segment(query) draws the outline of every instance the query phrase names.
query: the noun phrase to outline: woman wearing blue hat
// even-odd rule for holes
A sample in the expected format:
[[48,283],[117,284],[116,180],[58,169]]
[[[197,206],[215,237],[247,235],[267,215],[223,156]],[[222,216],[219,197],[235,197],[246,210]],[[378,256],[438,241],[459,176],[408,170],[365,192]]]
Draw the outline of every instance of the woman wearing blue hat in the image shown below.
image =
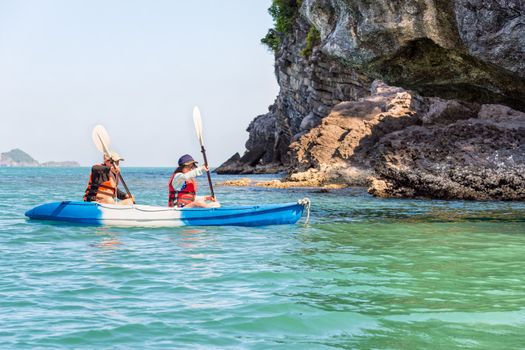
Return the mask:
[[[209,171],[208,167],[205,165],[198,167],[196,162],[191,155],[186,154],[178,159],[178,167],[171,176],[169,182],[169,199],[168,203],[169,207],[192,208],[199,207],[214,207],[218,205],[214,197],[210,196],[197,196],[197,183],[194,177],[202,175],[204,171]],[[206,201],[211,201],[214,203],[206,203]]]

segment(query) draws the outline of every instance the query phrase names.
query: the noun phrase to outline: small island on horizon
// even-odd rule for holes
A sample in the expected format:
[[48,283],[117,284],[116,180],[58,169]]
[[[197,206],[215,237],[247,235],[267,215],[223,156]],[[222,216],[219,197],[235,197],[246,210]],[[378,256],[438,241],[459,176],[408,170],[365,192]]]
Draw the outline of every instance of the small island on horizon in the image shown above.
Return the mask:
[[41,163],[36,160],[31,156],[25,152],[20,149],[16,148],[8,152],[0,153],[0,167],[78,167],[81,165],[75,161],[48,161]]

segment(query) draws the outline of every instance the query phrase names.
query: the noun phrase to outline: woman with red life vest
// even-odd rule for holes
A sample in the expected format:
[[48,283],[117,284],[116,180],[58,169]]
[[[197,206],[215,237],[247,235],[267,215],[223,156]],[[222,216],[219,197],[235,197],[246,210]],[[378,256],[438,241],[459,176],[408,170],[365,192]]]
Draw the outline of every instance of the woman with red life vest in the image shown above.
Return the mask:
[[[92,167],[90,176],[88,186],[85,192],[84,201],[91,202],[95,202],[109,204],[130,205],[134,203],[134,197],[127,194],[117,188],[120,169],[119,164],[120,160],[124,160],[115,152],[111,152],[111,156],[104,155],[104,163],[95,165]],[[120,199],[117,203],[116,198]]]
[[[208,171],[208,167],[205,165],[198,167],[195,160],[190,155],[186,154],[179,158],[178,163],[178,167],[169,179],[169,196],[168,207],[190,208],[200,207],[202,208],[211,207],[215,207],[219,204],[213,196],[197,196],[197,183],[194,177],[202,175],[203,171]],[[207,203],[204,201],[210,201],[213,203]]]

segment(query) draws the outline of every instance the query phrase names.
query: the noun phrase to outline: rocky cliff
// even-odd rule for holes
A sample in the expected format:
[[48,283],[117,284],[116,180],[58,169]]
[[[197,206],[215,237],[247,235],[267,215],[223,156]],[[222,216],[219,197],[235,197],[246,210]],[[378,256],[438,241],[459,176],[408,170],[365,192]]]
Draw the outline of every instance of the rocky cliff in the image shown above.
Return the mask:
[[[284,14],[292,25],[286,27],[277,25],[273,32],[275,55],[275,72],[281,91],[267,113],[259,116],[248,127],[249,135],[244,156],[236,155],[219,168],[217,172],[263,172],[285,170],[289,172],[288,179],[293,181],[344,182],[353,184],[373,181],[373,193],[379,195],[518,199],[513,195],[497,194],[480,185],[473,195],[460,195],[457,188],[444,191],[424,191],[430,182],[421,180],[407,181],[409,169],[416,173],[429,175],[470,186],[468,181],[460,182],[453,169],[468,169],[473,172],[490,169],[500,173],[512,171],[523,165],[523,159],[515,156],[522,148],[523,116],[519,111],[525,111],[525,0],[312,0],[296,1],[274,0],[272,13],[276,16],[276,24]],[[523,183],[523,178],[510,179],[491,173],[500,187],[508,183],[515,187]],[[505,171],[500,170],[502,154],[513,159],[505,163]],[[427,161],[407,160],[415,154],[419,155]],[[488,139],[475,136],[486,133],[491,146],[482,146]],[[439,171],[433,168],[438,162],[441,167]],[[464,155],[477,154],[467,160]],[[439,148],[440,156],[434,154]]]

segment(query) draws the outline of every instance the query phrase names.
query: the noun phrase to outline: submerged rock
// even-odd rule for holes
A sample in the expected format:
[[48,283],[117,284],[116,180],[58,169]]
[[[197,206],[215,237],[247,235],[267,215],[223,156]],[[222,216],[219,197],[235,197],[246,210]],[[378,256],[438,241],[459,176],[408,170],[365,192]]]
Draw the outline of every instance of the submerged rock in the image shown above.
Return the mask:
[[231,180],[227,180],[222,182],[218,182],[214,185],[218,186],[237,187],[246,187],[251,185],[252,183],[251,179],[247,178],[240,178],[242,179]]

